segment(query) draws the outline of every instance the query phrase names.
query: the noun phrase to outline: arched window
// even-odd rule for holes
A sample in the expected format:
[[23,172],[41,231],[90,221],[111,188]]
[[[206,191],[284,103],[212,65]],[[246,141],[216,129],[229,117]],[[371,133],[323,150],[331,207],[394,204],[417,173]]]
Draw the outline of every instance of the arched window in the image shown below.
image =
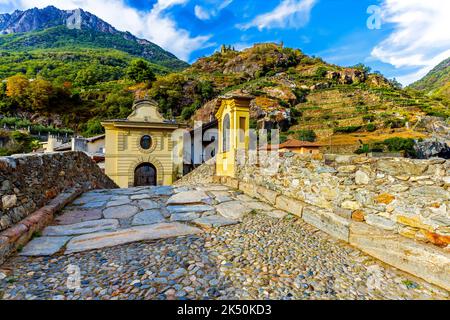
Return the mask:
[[222,130],[223,138],[223,152],[228,152],[230,149],[230,118],[229,114],[226,114],[223,120]]

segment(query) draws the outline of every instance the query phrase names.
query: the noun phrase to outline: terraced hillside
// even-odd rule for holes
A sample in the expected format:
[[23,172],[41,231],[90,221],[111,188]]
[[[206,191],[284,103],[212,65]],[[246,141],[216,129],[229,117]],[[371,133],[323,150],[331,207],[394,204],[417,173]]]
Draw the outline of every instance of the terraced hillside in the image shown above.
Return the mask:
[[329,64],[318,58],[307,56],[299,50],[290,49],[277,44],[268,43],[256,45],[241,52],[225,47],[211,56],[200,59],[189,68],[182,72],[160,77],[149,91],[149,95],[158,101],[163,112],[171,111],[185,119],[207,121],[217,106],[213,99],[219,95],[234,92],[243,92],[256,96],[252,103],[252,125],[256,127],[258,121],[270,127],[277,126],[283,130],[282,139],[299,138],[307,131],[313,130],[317,140],[326,145],[343,146],[354,151],[356,145],[395,137],[406,138],[425,138],[431,133],[425,128],[416,126],[419,120],[430,117],[445,120],[450,116],[449,108],[441,101],[415,90],[401,88],[398,83],[386,79],[380,74],[372,73],[363,65],[348,68]]

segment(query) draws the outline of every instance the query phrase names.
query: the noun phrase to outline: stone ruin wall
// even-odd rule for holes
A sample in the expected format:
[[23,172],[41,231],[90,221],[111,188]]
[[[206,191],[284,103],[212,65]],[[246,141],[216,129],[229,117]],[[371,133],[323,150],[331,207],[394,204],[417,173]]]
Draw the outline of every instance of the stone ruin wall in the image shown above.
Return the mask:
[[0,232],[17,223],[45,205],[60,194],[72,190],[86,191],[97,188],[113,188],[117,187],[84,152],[66,152],[64,153],[55,153],[20,155],[9,157],[0,157]]

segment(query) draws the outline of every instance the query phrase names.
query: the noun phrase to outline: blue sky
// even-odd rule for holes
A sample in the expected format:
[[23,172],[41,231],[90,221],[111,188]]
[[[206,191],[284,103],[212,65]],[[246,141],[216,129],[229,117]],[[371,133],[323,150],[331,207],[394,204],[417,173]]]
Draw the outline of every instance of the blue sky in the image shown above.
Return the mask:
[[[271,41],[282,42],[287,46],[300,49],[307,54],[319,56],[329,62],[347,66],[363,63],[391,78],[395,77],[405,84],[409,83],[420,78],[439,62],[450,56],[450,20],[447,15],[450,10],[450,1],[446,0],[273,0],[258,1],[228,0],[20,0],[0,0],[0,11],[6,12],[16,9],[24,9],[36,6],[43,7],[50,4],[63,9],[72,9],[80,7],[97,15],[120,30],[126,30],[156,43],[190,63],[202,56],[211,54],[223,44],[228,44],[240,49],[248,47],[254,43]],[[380,21],[380,28],[368,28],[368,21]],[[375,15],[367,14],[368,7],[375,5]]]

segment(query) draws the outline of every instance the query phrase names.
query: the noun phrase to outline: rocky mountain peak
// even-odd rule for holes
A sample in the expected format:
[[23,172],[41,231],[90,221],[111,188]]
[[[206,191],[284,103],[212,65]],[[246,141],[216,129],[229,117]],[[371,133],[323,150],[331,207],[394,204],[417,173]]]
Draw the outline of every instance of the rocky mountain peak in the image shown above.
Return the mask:
[[53,6],[49,6],[42,9],[33,8],[23,11],[17,10],[10,14],[0,14],[0,34],[6,34],[28,32],[35,31],[57,26],[66,25],[68,19],[72,17],[75,11],[75,10],[79,10],[81,17],[81,28],[89,29],[101,32],[105,32],[115,34],[119,33],[116,29],[96,16],[81,9],[68,10],[61,10]]

